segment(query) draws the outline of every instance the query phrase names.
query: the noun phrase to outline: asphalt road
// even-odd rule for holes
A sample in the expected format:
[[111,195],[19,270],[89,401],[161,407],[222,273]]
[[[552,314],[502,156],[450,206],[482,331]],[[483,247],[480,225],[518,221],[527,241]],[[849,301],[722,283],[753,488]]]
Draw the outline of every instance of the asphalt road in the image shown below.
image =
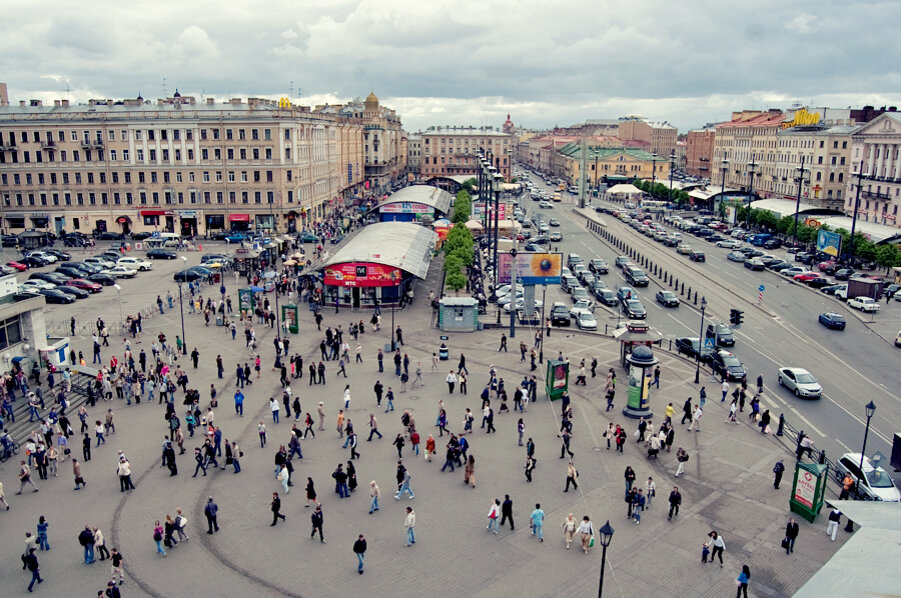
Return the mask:
[[[607,229],[687,284],[704,293],[709,303],[708,318],[727,322],[730,306],[745,312],[744,326],[733,331],[737,341],[732,350],[744,363],[752,388],[758,374],[763,374],[766,390],[762,408],[769,408],[776,418],[783,412],[790,423],[810,433],[833,460],[843,452],[860,452],[865,426],[865,404],[871,400],[877,405],[867,444],[867,455],[882,452],[887,470],[893,435],[901,430],[901,401],[896,393],[901,352],[891,342],[901,325],[901,302],[882,303],[881,312],[874,317],[862,315],[822,293],[797,284],[772,271],[754,272],[724,258],[729,251],[682,232],[685,242],[706,252],[706,263],[695,263],[605,214]],[[560,220],[563,241],[553,245],[565,254],[578,253],[587,261],[598,256],[611,264],[610,274],[601,277],[611,289],[628,284],[612,263],[620,252],[586,229],[584,218],[572,211],[577,198],[564,192],[564,202],[554,204],[554,209],[542,209],[524,193],[521,204],[530,216],[540,212],[544,221],[553,216]],[[700,335],[700,311],[686,303],[677,308],[665,308],[654,301],[656,291],[666,287],[653,275],[650,286],[637,291],[640,299],[648,311],[648,323],[669,338]],[[777,384],[777,368],[784,366],[803,367],[815,375],[825,390],[821,400],[798,399]],[[846,331],[832,331],[817,323],[817,315],[829,310],[845,314],[848,322]],[[600,327],[615,326],[619,317],[614,308],[596,307]],[[712,398],[720,395],[720,383],[712,381],[709,368],[701,380]],[[571,302],[558,286],[548,290],[548,307],[555,301]],[[763,304],[756,308],[759,285],[765,285]],[[534,176],[530,179],[551,191]]]

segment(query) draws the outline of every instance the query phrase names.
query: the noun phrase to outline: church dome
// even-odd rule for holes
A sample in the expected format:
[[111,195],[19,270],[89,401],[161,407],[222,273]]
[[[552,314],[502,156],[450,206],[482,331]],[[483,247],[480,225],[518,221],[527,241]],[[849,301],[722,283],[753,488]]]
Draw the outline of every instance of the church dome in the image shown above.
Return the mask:
[[372,92],[366,97],[365,104],[366,109],[374,109],[378,107],[379,100],[377,96]]

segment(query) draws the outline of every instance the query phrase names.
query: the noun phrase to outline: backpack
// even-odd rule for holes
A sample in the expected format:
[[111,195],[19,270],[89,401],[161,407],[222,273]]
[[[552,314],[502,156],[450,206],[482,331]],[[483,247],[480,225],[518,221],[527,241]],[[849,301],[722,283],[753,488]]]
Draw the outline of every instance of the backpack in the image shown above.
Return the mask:
[[162,535],[159,530],[155,530],[153,534],[153,539],[158,542],[158,541],[162,540]]

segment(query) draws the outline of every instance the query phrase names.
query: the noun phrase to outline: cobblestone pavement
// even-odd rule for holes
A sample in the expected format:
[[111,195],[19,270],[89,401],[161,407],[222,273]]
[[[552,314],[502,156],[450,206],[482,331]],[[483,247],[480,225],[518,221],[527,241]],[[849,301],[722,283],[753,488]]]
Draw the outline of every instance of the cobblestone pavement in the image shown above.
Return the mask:
[[[477,488],[463,485],[463,471],[441,473],[444,440],[434,426],[438,399],[445,399],[452,431],[460,431],[463,409],[480,410],[479,394],[494,363],[510,389],[528,369],[516,350],[522,336],[531,347],[532,331],[520,331],[507,353],[497,353],[500,330],[450,335],[451,361],[431,373],[431,354],[441,344],[421,289],[414,305],[395,315],[403,329],[412,372],[421,359],[426,385],[402,394],[388,354],[385,374],[377,374],[375,351],[386,343],[390,314],[383,314],[384,331],[362,335],[365,363],[348,365],[348,378],[336,377],[336,362],[327,362],[327,386],[309,386],[304,378],[291,385],[313,416],[318,400],[327,403],[326,430],[303,442],[304,459],[295,467],[293,491],[282,499],[287,522],[270,528],[269,500],[273,491],[282,491],[273,474],[274,451],[290,437],[289,418],[273,425],[266,400],[277,390],[277,376],[271,371],[273,331],[256,325],[263,361],[263,377],[246,389],[245,418],[233,411],[234,365],[252,356],[219,327],[204,327],[200,315],[186,316],[189,343],[201,352],[201,369],[187,368],[191,387],[199,388],[205,404],[210,383],[217,383],[221,397],[215,420],[227,439],[237,439],[244,453],[241,474],[210,469],[210,476],[193,478],[191,450],[178,458],[179,474],[173,480],[160,465],[160,445],[167,428],[160,405],[113,403],[118,429],[84,466],[87,488],[73,493],[70,462],[61,464],[59,477],[39,482],[40,493],[13,496],[18,486],[13,462],[0,466],[11,511],[0,512],[6,547],[0,560],[4,596],[24,595],[28,579],[19,559],[25,531],[33,531],[39,514],[48,516],[51,553],[38,553],[44,583],[35,591],[47,595],[93,595],[109,580],[107,563],[85,565],[75,536],[85,523],[102,527],[109,547],[117,546],[126,558],[127,576],[123,596],[285,596],[404,595],[445,588],[464,596],[521,596],[593,595],[597,588],[601,551],[565,550],[560,526],[567,513],[589,514],[598,528],[608,519],[616,530],[609,552],[604,595],[730,596],[742,564],[751,565],[751,595],[791,596],[842,544],[828,542],[824,517],[813,526],[802,520],[796,553],[787,558],[779,547],[788,516],[789,471],[780,491],[772,489],[771,468],[779,457],[794,462],[780,445],[743,422],[737,426],[722,423],[727,409],[717,400],[709,400],[699,434],[678,425],[675,446],[685,446],[691,455],[685,476],[675,479],[675,450],[650,463],[630,435],[624,456],[607,450],[602,434],[608,422],[601,399],[604,377],[590,378],[587,387],[573,387],[575,461],[581,473],[578,492],[563,493],[566,461],[559,459],[559,406],[540,398],[523,417],[537,445],[538,466],[531,485],[523,477],[524,449],[517,446],[516,414],[497,416],[497,434],[487,435],[477,427],[469,439],[476,462]],[[390,442],[401,429],[400,414],[410,408],[424,439],[434,431],[439,455],[430,463],[404,449],[404,460],[411,472],[415,499],[393,500],[396,451]],[[330,473],[350,456],[334,429],[345,382],[352,386],[350,415],[360,436],[357,492],[342,501],[334,494]],[[574,362],[597,355],[601,373],[618,362],[615,342],[593,335],[555,329],[546,344],[547,356],[561,351]],[[687,396],[696,396],[692,363],[661,352],[662,387],[650,401],[659,414],[670,400],[678,410]],[[625,518],[623,469],[632,464],[641,483],[653,475],[659,495],[638,526]],[[170,549],[166,559],[155,555],[152,524],[180,506],[187,512],[190,540]],[[326,545],[309,539],[310,521],[303,490],[307,475],[314,479],[324,511]],[[486,516],[493,498],[512,497],[517,530],[486,533]],[[448,395],[444,378],[463,350],[471,373],[468,395]],[[301,334],[292,338],[292,348],[318,360],[318,337],[308,311],[301,311]],[[726,541],[725,567],[700,563],[701,544],[714,528]],[[132,463],[136,490],[120,494],[115,474],[115,450],[123,449]],[[147,321],[143,346],[149,352],[149,336],[163,330],[173,339],[180,324],[175,310]],[[396,412],[376,410],[372,386],[377,378],[396,391]],[[207,536],[202,509],[209,495],[220,505],[220,533]],[[544,544],[529,534],[528,517],[537,502],[547,514]],[[673,522],[666,520],[666,496],[676,482],[683,493],[683,510]],[[352,546],[359,532],[367,536],[366,573],[358,576]],[[417,510],[416,545],[405,548],[404,507]],[[334,314],[325,310],[323,328],[370,317],[366,312]],[[368,515],[368,481],[375,479],[382,489],[381,511]],[[366,442],[368,414],[376,413],[384,438]],[[265,421],[271,437],[266,449],[259,449],[257,422]],[[215,379],[215,354],[225,358],[225,380]],[[74,344],[90,355],[90,337],[80,336]],[[618,409],[622,407],[625,377],[620,370]],[[100,418],[108,405],[101,403],[91,411],[91,419]],[[98,312],[113,314],[115,296]],[[719,395],[717,383],[708,383],[710,399]],[[635,427],[617,411],[612,421]],[[54,320],[69,318],[63,309],[54,308]]]

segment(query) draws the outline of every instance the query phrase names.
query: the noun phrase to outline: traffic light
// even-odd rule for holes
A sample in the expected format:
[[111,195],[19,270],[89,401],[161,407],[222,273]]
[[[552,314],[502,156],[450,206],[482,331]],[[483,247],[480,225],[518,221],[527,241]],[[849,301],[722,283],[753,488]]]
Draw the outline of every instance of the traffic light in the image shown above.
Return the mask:
[[730,310],[730,323],[734,326],[741,326],[743,319],[743,311],[734,308]]

